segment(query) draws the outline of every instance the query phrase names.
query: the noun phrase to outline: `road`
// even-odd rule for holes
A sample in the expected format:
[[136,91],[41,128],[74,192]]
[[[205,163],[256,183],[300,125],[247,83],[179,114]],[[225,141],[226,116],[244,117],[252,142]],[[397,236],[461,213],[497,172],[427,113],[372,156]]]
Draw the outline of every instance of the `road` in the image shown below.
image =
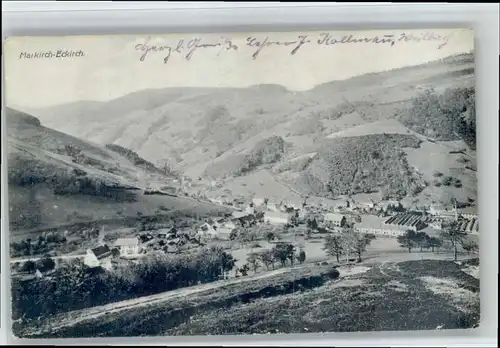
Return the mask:
[[[85,254],[80,254],[82,255],[64,255],[51,257],[51,259],[56,260],[66,260],[71,259],[84,258],[85,256]],[[28,261],[32,261],[34,262],[45,258],[43,257],[33,257],[35,258],[15,259],[11,259],[10,261],[11,265],[13,263],[23,263]]]

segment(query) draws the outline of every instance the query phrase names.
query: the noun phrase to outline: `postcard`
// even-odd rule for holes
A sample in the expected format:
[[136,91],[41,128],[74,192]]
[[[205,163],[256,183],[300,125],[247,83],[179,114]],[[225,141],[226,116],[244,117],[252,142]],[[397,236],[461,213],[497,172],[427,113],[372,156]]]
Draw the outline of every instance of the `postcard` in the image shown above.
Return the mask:
[[2,147],[7,153],[12,333],[19,338],[53,338],[228,335],[465,329],[479,327],[479,229],[477,193],[474,31],[458,29],[276,32],[201,34],[10,37],[4,43],[5,87],[5,136]]

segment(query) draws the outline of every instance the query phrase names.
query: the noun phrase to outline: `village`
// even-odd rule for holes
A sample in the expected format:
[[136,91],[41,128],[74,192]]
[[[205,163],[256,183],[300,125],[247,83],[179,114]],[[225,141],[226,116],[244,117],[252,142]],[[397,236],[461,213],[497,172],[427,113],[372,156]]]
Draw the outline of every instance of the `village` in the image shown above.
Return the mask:
[[[295,251],[303,251],[307,256],[307,262],[322,262],[329,257],[320,243],[329,235],[340,235],[348,230],[379,239],[381,245],[397,245],[397,238],[404,235],[409,231],[418,232],[434,238],[438,237],[444,225],[450,221],[456,221],[461,231],[471,236],[478,235],[478,219],[475,205],[458,208],[456,204],[450,207],[432,205],[426,209],[414,210],[395,201],[360,203],[348,198],[345,203],[332,208],[308,203],[307,199],[275,201],[262,197],[255,197],[250,200],[239,198],[230,201],[222,199],[207,199],[213,204],[233,207],[233,212],[222,217],[216,216],[204,219],[193,224],[184,223],[177,226],[151,222],[145,217],[137,228],[121,229],[114,241],[112,236],[114,231],[105,231],[104,226],[98,231],[94,231],[97,236],[94,246],[87,249],[85,254],[49,256],[24,260],[12,260],[16,271],[13,275],[22,277],[26,280],[48,276],[62,263],[77,259],[91,269],[99,268],[111,272],[117,264],[127,262],[138,263],[145,256],[151,253],[180,254],[198,250],[202,246],[218,245],[222,247],[236,257],[236,268],[233,276],[238,276],[242,274],[241,270],[248,266],[249,255],[264,252],[281,243],[292,245]],[[389,250],[383,246],[382,251]]]

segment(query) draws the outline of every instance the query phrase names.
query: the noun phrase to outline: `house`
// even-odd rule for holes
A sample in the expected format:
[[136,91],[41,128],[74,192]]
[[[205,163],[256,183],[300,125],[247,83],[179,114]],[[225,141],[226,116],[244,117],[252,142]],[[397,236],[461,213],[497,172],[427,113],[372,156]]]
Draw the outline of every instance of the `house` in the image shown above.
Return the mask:
[[232,222],[236,225],[244,226],[248,226],[252,225],[255,221],[256,220],[255,215],[249,214],[245,212],[242,212],[236,211],[234,212],[233,213]]
[[221,218],[217,220],[216,220],[214,224],[212,225],[216,226],[217,231],[218,230],[222,228],[230,229],[234,229],[237,227],[236,223],[231,220],[227,220],[226,218]]
[[199,227],[197,231],[197,236],[203,238],[213,238],[217,236],[217,231],[215,227],[208,223],[205,223]]
[[214,204],[219,205],[224,205],[224,201],[222,199],[218,198],[210,198],[209,201]]
[[255,209],[253,205],[254,204],[249,204],[245,209],[245,213],[250,215],[251,214],[255,214]]
[[335,227],[342,227],[344,226],[346,222],[346,218],[344,215],[340,214],[330,213],[328,213],[324,215],[324,222],[326,226]]
[[298,200],[287,200],[282,202],[282,207],[285,207],[283,208],[288,209],[299,210],[303,208],[303,202],[302,202]]
[[253,198],[252,201],[253,206],[256,208],[258,208],[264,205],[266,201],[266,199],[264,198]]
[[441,230],[443,227],[443,222],[439,220],[435,220],[437,221],[431,221],[429,224],[430,227],[435,229],[437,230]]
[[290,223],[291,221],[291,215],[287,213],[269,211],[264,214],[264,222],[267,223],[275,225],[285,225]]
[[90,268],[100,267],[106,270],[110,270],[112,267],[113,251],[105,244],[98,247],[92,249],[88,249],[84,258],[84,264]]
[[248,216],[246,215],[250,215],[248,213],[240,211],[234,211],[232,214],[232,218],[234,219],[238,219]]
[[139,244],[139,239],[135,237],[130,237],[132,238],[119,238],[115,243],[115,245],[118,249],[120,253],[120,256],[125,257],[133,257],[138,255],[140,250]]

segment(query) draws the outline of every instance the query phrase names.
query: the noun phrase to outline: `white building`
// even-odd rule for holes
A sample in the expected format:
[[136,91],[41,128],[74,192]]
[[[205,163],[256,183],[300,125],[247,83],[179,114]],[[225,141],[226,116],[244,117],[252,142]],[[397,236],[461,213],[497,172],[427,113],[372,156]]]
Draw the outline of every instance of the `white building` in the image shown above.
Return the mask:
[[249,215],[255,214],[255,209],[253,205],[249,205],[245,208],[245,212]]
[[84,264],[91,268],[101,267],[106,270],[109,270],[113,267],[111,262],[113,257],[111,249],[107,245],[103,245],[96,248],[87,250],[84,260]]
[[232,218],[235,219],[240,219],[248,216],[249,214],[245,211],[246,212],[238,211],[234,211],[232,214]]
[[220,226],[227,229],[231,229],[231,230],[236,228],[237,226],[233,221],[229,220],[230,221],[226,221],[222,223],[220,223]]
[[368,234],[373,234],[381,236],[394,237],[406,234],[406,230],[404,227],[397,225],[389,225],[384,223],[385,220],[378,217],[369,215],[364,215],[361,222],[354,225],[354,230],[360,233]]
[[265,203],[265,198],[253,198],[252,200],[253,206],[257,208],[263,206]]
[[217,230],[215,227],[208,223],[205,223],[199,227],[196,235],[202,238],[213,238],[217,236],[218,235]]
[[140,246],[139,245],[140,243],[138,238],[134,237],[130,238],[120,238],[115,242],[115,246],[118,248],[121,257],[133,257],[138,255],[140,250]]
[[340,214],[330,213],[328,213],[324,215],[324,221],[325,225],[335,227],[342,227],[344,226],[346,222],[346,218],[344,215]]
[[279,212],[267,211],[269,212],[265,212],[264,217],[264,222],[267,223],[275,225],[283,225],[287,224],[291,222],[291,215],[287,213]]
[[209,201],[214,204],[219,205],[224,205],[224,201],[222,199],[218,198],[210,198]]

